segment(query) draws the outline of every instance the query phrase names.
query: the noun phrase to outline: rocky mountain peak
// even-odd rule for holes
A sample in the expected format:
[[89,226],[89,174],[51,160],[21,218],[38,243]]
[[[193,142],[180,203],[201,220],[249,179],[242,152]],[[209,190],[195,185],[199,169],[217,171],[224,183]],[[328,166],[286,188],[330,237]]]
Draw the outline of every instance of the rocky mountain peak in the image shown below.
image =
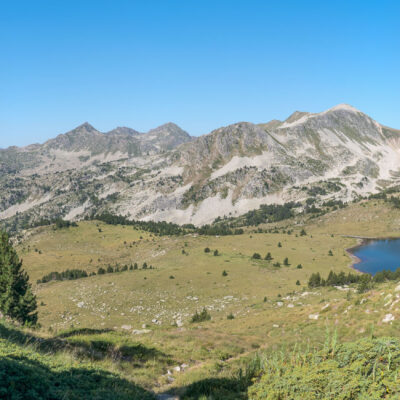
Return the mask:
[[177,136],[186,136],[190,138],[189,134],[174,123],[170,122],[168,122],[157,127],[157,128],[152,129],[147,133],[150,135],[155,135],[160,134],[166,136],[166,135]]
[[339,111],[344,111],[356,113],[361,113],[361,111],[350,105],[345,103],[341,103],[325,111],[325,113]]
[[86,122],[84,122],[84,123],[75,128],[67,133],[69,134],[90,133],[98,132],[90,123]]
[[114,134],[131,135],[136,136],[141,134],[141,133],[131,128],[127,127],[118,127],[106,133],[109,134]]

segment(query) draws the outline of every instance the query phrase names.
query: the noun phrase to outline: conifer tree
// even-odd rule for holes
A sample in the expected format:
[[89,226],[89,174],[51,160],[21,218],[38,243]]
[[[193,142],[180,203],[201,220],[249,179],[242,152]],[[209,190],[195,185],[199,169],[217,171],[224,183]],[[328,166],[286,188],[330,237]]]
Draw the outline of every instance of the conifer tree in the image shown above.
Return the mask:
[[22,268],[22,262],[13,248],[6,233],[0,231],[0,312],[7,316],[22,323],[36,324],[37,320],[37,305],[36,298],[32,291],[28,274]]
[[286,266],[289,266],[289,261],[287,257],[283,260],[285,261],[282,263]]

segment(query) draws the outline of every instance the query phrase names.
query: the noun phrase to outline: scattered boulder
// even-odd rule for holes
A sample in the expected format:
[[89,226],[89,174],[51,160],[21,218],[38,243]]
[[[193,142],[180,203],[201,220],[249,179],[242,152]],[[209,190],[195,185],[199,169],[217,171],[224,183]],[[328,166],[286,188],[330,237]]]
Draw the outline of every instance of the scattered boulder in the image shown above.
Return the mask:
[[148,329],[136,330],[135,328],[132,332],[132,334],[135,334],[136,335],[149,333],[152,331]]
[[330,303],[328,303],[324,305],[321,309],[321,311],[326,310],[330,305]]
[[387,323],[391,322],[396,318],[390,313],[388,314],[386,314],[382,321],[383,323]]

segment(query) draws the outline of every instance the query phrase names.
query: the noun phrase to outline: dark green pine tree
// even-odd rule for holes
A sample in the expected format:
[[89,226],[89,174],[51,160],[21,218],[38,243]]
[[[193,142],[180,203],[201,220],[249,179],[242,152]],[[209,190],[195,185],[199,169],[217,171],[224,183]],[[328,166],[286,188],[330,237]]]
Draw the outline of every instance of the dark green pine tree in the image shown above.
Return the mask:
[[6,233],[0,231],[0,310],[2,314],[20,322],[34,325],[37,321],[37,304],[35,295],[33,294],[28,275],[22,268],[22,262],[13,248]]

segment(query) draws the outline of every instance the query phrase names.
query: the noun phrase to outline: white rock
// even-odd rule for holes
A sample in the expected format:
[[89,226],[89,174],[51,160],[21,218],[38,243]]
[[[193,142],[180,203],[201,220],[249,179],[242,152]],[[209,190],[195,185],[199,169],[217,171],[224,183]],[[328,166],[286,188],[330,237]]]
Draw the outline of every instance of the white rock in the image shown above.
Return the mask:
[[322,310],[323,310],[327,309],[330,305],[330,303],[328,303],[324,305],[321,309]]
[[140,334],[144,334],[149,333],[152,331],[148,329],[143,329],[141,330],[134,330],[133,329],[132,334],[136,334],[136,335]]
[[82,301],[78,303],[77,302],[77,307],[82,308],[83,307],[85,303]]
[[280,307],[284,306],[283,305],[283,302],[277,302],[277,306]]
[[130,325],[123,325],[122,324],[121,329],[127,330],[131,330],[132,328],[132,326]]
[[286,306],[289,308],[293,308],[294,306],[295,305],[291,303]]
[[279,328],[279,325],[275,324],[273,324],[274,329],[275,328]]
[[388,313],[390,314],[386,314],[382,321],[384,323],[388,323],[394,320],[395,318],[392,314]]
[[319,314],[311,314],[307,317],[310,319],[314,320],[318,320],[319,316]]

